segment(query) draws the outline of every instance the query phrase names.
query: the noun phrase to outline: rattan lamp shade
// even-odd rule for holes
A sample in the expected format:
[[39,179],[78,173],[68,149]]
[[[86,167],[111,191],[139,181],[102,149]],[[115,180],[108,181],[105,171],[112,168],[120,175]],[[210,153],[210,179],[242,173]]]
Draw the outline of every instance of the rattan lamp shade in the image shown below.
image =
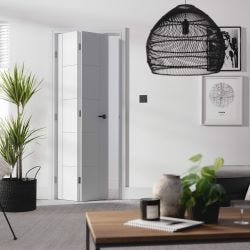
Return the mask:
[[147,51],[147,60],[152,73],[164,75],[203,75],[216,73],[220,71],[224,62],[225,52],[224,40],[219,28],[209,16],[194,6],[184,4],[186,5],[179,5],[170,11],[161,18],[152,29],[148,38],[146,47]]

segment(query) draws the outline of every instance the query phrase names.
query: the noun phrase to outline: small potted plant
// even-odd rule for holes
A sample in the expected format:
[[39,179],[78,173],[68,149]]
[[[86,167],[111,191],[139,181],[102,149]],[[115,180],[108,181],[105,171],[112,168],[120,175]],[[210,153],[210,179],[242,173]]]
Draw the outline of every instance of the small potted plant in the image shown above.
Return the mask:
[[224,158],[216,158],[213,165],[209,166],[201,166],[202,154],[197,154],[189,159],[196,166],[191,167],[187,173],[181,177],[181,181],[182,191],[180,201],[182,205],[186,208],[191,219],[204,221],[206,223],[214,223],[218,222],[218,217],[220,205],[224,198],[225,194],[225,190],[220,184],[216,183],[216,172],[223,166],[224,162]]
[[26,118],[24,111],[26,105],[34,94],[39,90],[40,81],[38,83],[34,74],[30,73],[26,73],[23,65],[20,69],[15,65],[13,71],[6,71],[1,74],[0,92],[1,98],[15,105],[16,109],[15,115],[11,115],[9,119],[1,120],[0,125],[0,156],[12,167],[12,171],[16,168],[15,178],[12,177],[12,173],[10,174],[9,178],[0,179],[0,201],[5,210],[13,212],[34,210],[36,207],[36,179],[23,178],[23,170],[22,161],[25,156],[25,147],[31,142],[40,137],[37,133],[40,129],[31,129],[30,120],[31,122],[31,116]]

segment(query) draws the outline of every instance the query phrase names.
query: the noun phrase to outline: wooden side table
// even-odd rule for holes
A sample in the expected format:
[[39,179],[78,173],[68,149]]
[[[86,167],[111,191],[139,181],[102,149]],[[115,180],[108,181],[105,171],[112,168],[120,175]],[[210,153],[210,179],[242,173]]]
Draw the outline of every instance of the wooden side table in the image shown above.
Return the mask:
[[[222,208],[220,212],[220,218],[218,224],[203,225],[185,230],[180,232],[171,233],[147,229],[124,226],[124,223],[133,219],[139,218],[139,211],[113,211],[91,212],[86,213],[86,250],[89,250],[90,246],[90,236],[93,240],[96,250],[100,250],[101,248],[114,247],[137,246],[163,245],[176,244],[176,243],[181,244],[196,242],[229,242],[250,241],[250,226],[242,226],[234,224],[233,221],[239,219],[239,212],[237,209],[227,208]],[[245,213],[245,217],[250,220],[250,213],[246,211]]]

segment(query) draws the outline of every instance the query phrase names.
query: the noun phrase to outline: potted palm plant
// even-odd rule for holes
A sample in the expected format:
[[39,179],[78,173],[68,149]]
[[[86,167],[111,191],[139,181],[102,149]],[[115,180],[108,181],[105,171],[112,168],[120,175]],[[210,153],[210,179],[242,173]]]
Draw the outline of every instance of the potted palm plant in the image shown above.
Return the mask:
[[206,223],[215,223],[218,221],[219,207],[225,196],[225,190],[220,184],[216,183],[216,172],[222,167],[224,163],[224,159],[219,157],[215,159],[214,164],[209,166],[201,166],[202,154],[197,154],[189,159],[195,166],[191,167],[187,173],[181,177],[181,181],[182,191],[180,200],[182,205],[186,208],[191,219],[204,221]]
[[[15,105],[16,111],[14,115],[11,115],[9,119],[1,120],[0,127],[0,154],[5,161],[12,167],[12,172],[9,177],[0,180],[0,200],[6,211],[28,211],[36,209],[36,179],[23,178],[23,169],[22,162],[24,157],[26,146],[31,142],[40,137],[37,132],[41,129],[31,129],[31,116],[27,118],[25,116],[24,111],[27,104],[31,98],[39,89],[40,82],[37,81],[35,75],[31,73],[26,73],[23,65],[20,69],[16,64],[13,71],[6,71],[1,74],[1,81],[0,88],[1,98]],[[15,178],[13,178],[13,169],[16,168]]]

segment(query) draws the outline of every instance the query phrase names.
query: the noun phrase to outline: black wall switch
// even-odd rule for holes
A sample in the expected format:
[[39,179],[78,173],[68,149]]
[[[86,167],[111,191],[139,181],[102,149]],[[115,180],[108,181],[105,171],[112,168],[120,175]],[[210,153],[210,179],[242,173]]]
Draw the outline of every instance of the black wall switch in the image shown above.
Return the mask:
[[139,95],[139,103],[147,103],[147,95]]

